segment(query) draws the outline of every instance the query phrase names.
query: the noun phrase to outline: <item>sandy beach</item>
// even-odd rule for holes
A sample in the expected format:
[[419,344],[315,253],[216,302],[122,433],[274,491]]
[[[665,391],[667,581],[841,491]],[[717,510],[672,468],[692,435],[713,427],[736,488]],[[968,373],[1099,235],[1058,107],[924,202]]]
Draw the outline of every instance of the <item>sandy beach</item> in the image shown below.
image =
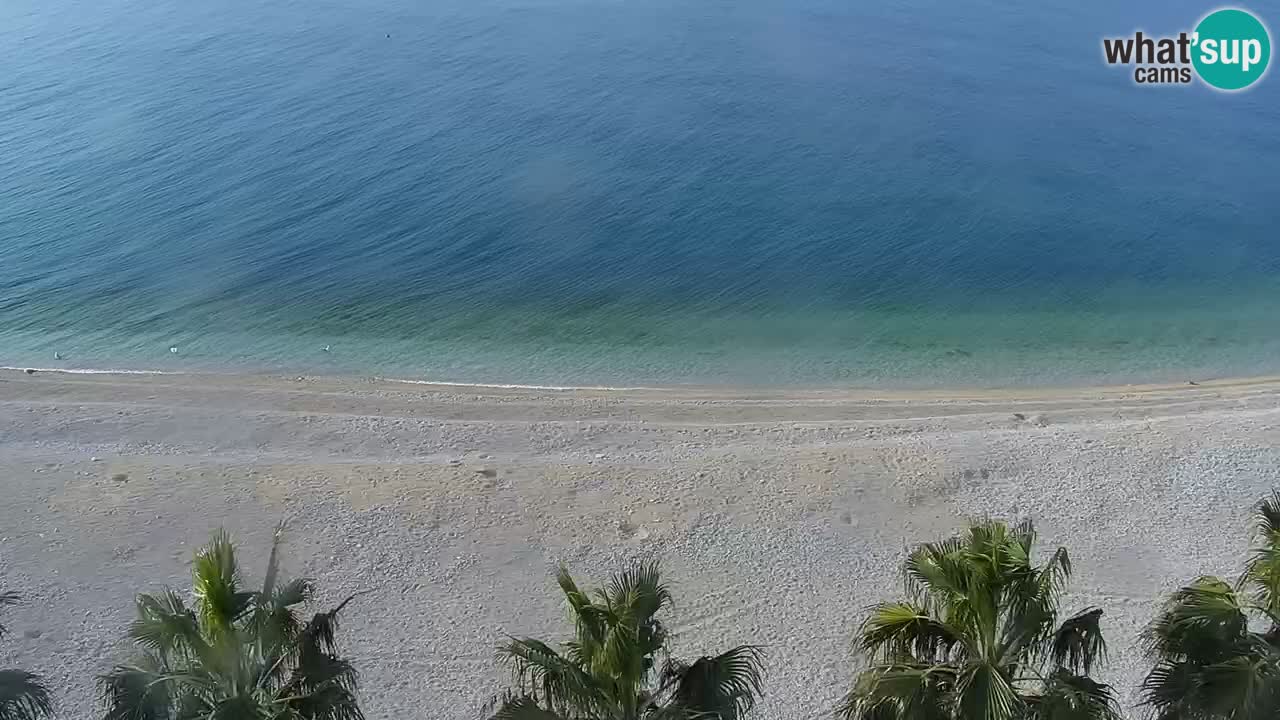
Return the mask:
[[909,544],[937,538],[975,517],[1035,518],[1045,544],[1068,544],[1077,570],[1068,608],[1102,606],[1112,661],[1100,675],[1120,687],[1129,708],[1144,666],[1133,641],[1163,591],[1200,573],[1234,573],[1247,541],[1245,521],[1253,501],[1280,484],[1280,379],[1216,381],[1195,385],[941,393],[651,390],[567,390],[419,385],[381,380],[180,375],[88,375],[0,370],[0,584],[29,600],[4,616],[11,633],[0,644],[0,667],[28,667],[49,677],[64,718],[91,718],[98,710],[92,678],[117,659],[135,592],[187,584],[190,553],[219,525],[233,532],[256,582],[273,525],[287,518],[286,568],[317,579],[327,600],[365,589],[342,625],[346,646],[361,672],[363,705],[370,719],[475,719],[504,678],[491,649],[506,633],[561,638],[569,631],[550,573],[562,561],[587,585],[634,556],[660,556],[678,600],[670,619],[677,653],[693,656],[749,641],[769,646],[768,692],[759,717],[791,719],[819,717],[845,691],[852,671],[850,637],[865,605],[898,594],[897,565]]

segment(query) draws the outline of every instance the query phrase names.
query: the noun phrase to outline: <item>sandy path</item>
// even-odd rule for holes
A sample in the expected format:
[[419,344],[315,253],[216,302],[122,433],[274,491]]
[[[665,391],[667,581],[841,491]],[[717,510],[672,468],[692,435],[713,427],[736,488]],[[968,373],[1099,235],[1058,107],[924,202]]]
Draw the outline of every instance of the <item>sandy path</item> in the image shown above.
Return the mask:
[[[1272,380],[1166,387],[995,393],[731,393],[690,391],[566,392],[440,387],[355,380],[185,376],[92,376],[0,371],[0,477],[7,483],[0,511],[0,582],[31,600],[7,616],[13,634],[0,643],[0,662],[39,669],[56,684],[63,717],[91,717],[96,709],[92,678],[115,658],[134,592],[187,581],[186,560],[212,527],[227,526],[247,549],[264,547],[273,524],[288,516],[290,570],[317,578],[329,597],[367,588],[343,629],[362,674],[369,718],[474,718],[501,678],[490,648],[507,632],[563,636],[567,628],[548,573],[563,560],[585,581],[600,579],[623,558],[656,553],[664,562],[679,603],[671,619],[681,654],[698,654],[748,640],[770,644],[771,669],[764,717],[809,718],[828,709],[849,681],[849,635],[864,605],[896,592],[895,568],[905,545],[938,536],[973,516],[1035,517],[1047,542],[1069,544],[1078,570],[1072,604],[1101,604],[1114,651],[1108,677],[1129,691],[1142,671],[1131,642],[1161,590],[1198,573],[1232,571],[1245,541],[1243,521],[1253,500],[1280,483],[1280,382]],[[255,578],[262,558],[245,552]]]

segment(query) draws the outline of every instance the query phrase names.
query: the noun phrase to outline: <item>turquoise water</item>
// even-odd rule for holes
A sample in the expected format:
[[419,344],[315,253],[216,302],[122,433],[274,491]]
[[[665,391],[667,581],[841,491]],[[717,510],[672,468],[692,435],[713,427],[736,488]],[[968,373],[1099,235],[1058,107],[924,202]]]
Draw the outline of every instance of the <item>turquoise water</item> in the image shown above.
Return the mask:
[[0,365],[354,373],[459,381],[570,384],[998,385],[1149,381],[1280,372],[1280,79],[1273,73],[1247,94],[1223,95],[1201,87],[1140,88],[1101,59],[1100,38],[1133,32],[1177,33],[1212,8],[1193,2],[1049,2],[1021,8],[994,2],[798,0],[492,0],[172,3],[155,0],[4,0],[0,11]]

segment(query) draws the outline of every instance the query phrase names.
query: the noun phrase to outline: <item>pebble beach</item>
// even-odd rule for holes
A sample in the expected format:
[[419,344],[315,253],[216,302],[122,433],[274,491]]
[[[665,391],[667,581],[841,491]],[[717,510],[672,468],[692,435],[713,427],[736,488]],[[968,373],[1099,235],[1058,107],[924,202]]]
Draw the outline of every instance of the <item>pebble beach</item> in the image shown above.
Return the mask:
[[1102,677],[1118,686],[1131,712],[1144,666],[1134,640],[1165,591],[1201,573],[1232,573],[1240,566],[1251,504],[1280,482],[1280,379],[1224,380],[1185,385],[957,392],[547,389],[420,385],[372,379],[219,375],[96,375],[0,371],[0,471],[7,497],[0,509],[0,579],[27,602],[6,612],[0,666],[29,668],[48,676],[63,717],[91,717],[99,710],[92,678],[126,653],[122,640],[136,592],[188,587],[190,554],[219,526],[236,536],[249,580],[259,578],[273,527],[286,520],[285,570],[318,581],[323,602],[364,590],[341,627],[344,646],[361,672],[362,704],[369,718],[475,719],[505,679],[492,647],[508,634],[564,639],[570,630],[551,575],[564,562],[583,585],[595,585],[632,557],[659,557],[677,600],[668,618],[676,653],[691,657],[750,641],[768,646],[768,678],[760,718],[800,719],[826,713],[847,688],[853,669],[851,635],[866,605],[899,594],[897,567],[910,545],[944,536],[974,518],[1035,519],[1044,548],[1067,544],[1076,569],[1066,609],[1101,606],[1111,653]]

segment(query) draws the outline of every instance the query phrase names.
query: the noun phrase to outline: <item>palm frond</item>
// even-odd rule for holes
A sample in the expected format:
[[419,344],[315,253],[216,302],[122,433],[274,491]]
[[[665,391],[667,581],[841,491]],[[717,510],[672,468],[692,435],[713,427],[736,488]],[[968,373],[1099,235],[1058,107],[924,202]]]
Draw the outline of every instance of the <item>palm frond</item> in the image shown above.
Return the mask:
[[1216,578],[1203,577],[1175,592],[1157,617],[1144,632],[1143,639],[1149,653],[1156,658],[1200,657],[1212,662],[1221,657],[1244,639],[1248,629],[1248,620],[1235,590],[1228,584]]
[[957,680],[956,689],[958,715],[966,720],[1013,720],[1023,711],[1023,701],[1002,668],[985,663],[974,663],[964,668]]
[[673,600],[655,562],[640,561],[613,575],[605,586],[589,593],[580,588],[564,566],[559,569],[555,579],[572,612],[576,635],[559,650],[534,638],[510,638],[496,649],[500,659],[511,671],[514,687],[504,698],[495,718],[525,718],[535,720],[736,720],[753,707],[761,691],[762,651],[756,646],[744,645],[715,656],[703,656],[689,664],[668,659],[660,672],[658,667],[668,635],[659,615]]
[[1027,559],[1028,565],[1038,536],[1031,518],[1026,518],[1009,527],[1009,535],[1021,552],[1021,556]]
[[1048,562],[1037,573],[1040,588],[1045,595],[1052,597],[1055,601],[1067,587],[1071,578],[1073,570],[1068,551],[1065,547],[1058,547]]
[[666,630],[657,617],[658,612],[671,603],[670,592],[661,580],[657,562],[637,562],[611,577],[610,582],[599,594],[603,606],[601,620],[608,629],[603,643],[591,654],[587,668],[592,675],[609,678],[612,694],[625,708],[636,702],[647,686],[656,667],[656,654],[666,641]]
[[250,695],[235,695],[219,699],[208,712],[203,714],[201,720],[272,720],[270,711],[262,707],[260,703]]
[[350,596],[332,610],[316,614],[301,628],[293,608],[309,599],[314,588],[309,580],[284,581],[279,574],[279,535],[274,541],[262,592],[241,592],[238,566],[228,536],[221,531],[197,554],[192,573],[197,603],[192,609],[174,592],[138,596],[138,617],[129,634],[144,654],[131,664],[118,665],[98,680],[110,720],[363,720],[356,698],[357,676],[354,666],[337,654],[338,613],[356,596]]
[[290,705],[307,718],[330,717],[322,713],[338,713],[332,716],[337,720],[361,717],[355,698],[358,681],[357,672],[351,664],[339,657],[336,639],[339,613],[360,593],[353,593],[331,610],[315,614],[299,633],[296,642],[296,663],[285,694],[302,696]]
[[858,674],[851,689],[842,699],[835,712],[836,717],[846,720],[898,720],[901,716],[900,707],[897,698],[878,692],[879,678],[886,669],[878,667],[864,670]]
[[1038,694],[1026,697],[1028,720],[1121,720],[1122,716],[1114,691],[1110,686],[1095,681],[1088,677],[1075,674],[1063,668],[1058,668],[1045,679],[1044,686]]
[[308,602],[312,597],[315,591],[314,581],[308,578],[300,578],[286,582],[278,587],[271,597],[273,605],[277,610],[290,608],[290,607]]
[[340,612],[357,597],[366,593],[362,591],[351,594],[331,610],[315,614],[302,630],[299,645],[301,652],[313,651],[333,654],[337,652],[336,638]]
[[845,720],[908,720],[897,700],[889,699],[873,700],[855,691],[851,691],[842,698],[835,711],[836,717]]
[[275,654],[287,647],[301,634],[303,627],[293,608],[310,600],[316,589],[312,580],[303,578],[284,582],[278,585],[270,597],[259,597],[252,625],[254,630],[259,635],[266,653]]
[[297,717],[307,720],[363,720],[364,716],[355,694],[339,687],[329,686],[318,690],[295,704],[293,709]]
[[566,567],[562,566],[558,570],[556,579],[573,613],[575,625],[575,640],[571,645],[571,654],[585,663],[597,655],[607,638],[609,613],[606,609],[595,605],[588,594],[579,589]]
[[1280,542],[1280,490],[1273,490],[1270,496],[1260,501],[1256,507],[1255,518],[1255,529],[1264,544],[1272,544]]
[[529,638],[510,638],[508,642],[498,647],[498,654],[511,668],[519,693],[532,698],[542,706],[553,712],[589,714],[592,710],[609,705],[608,698],[588,673],[541,641]]
[[1276,707],[1280,707],[1280,681],[1276,677],[1278,665],[1275,658],[1268,660],[1259,655],[1241,655],[1203,666],[1193,661],[1164,661],[1157,664],[1144,679],[1141,687],[1143,702],[1153,708],[1157,716],[1173,718],[1237,718],[1241,720],[1272,718]]
[[658,612],[673,600],[667,587],[661,581],[659,566],[656,561],[638,563],[620,573],[613,576],[605,591],[606,595],[614,606],[626,606],[633,615],[636,622],[642,625],[650,622]]
[[205,639],[201,636],[198,618],[194,612],[186,607],[181,597],[171,590],[156,595],[140,594],[135,601],[137,615],[128,632],[130,638],[146,650],[157,652],[163,657],[175,653],[196,657],[206,655],[208,648]]
[[999,648],[995,655],[1003,664],[1036,664],[1050,653],[1051,647],[1050,642],[1054,636],[1057,611],[1056,601],[1040,594],[1036,581],[1020,584],[1020,588],[1007,592],[1004,603],[1004,618],[999,637]]
[[963,643],[963,637],[945,623],[930,617],[924,608],[905,603],[882,603],[873,607],[860,629],[859,643],[861,650],[870,657],[890,661],[902,655],[909,655],[919,660],[943,660],[957,644]]
[[1053,635],[1050,655],[1052,660],[1056,665],[1064,667],[1075,673],[1090,674],[1097,663],[1106,659],[1106,644],[1101,631],[1100,622],[1103,612],[1098,608],[1089,608],[1064,621]]
[[859,675],[852,691],[844,697],[836,712],[837,716],[849,720],[947,720],[951,718],[954,674],[946,667],[910,664],[888,664],[867,669]]
[[1258,503],[1255,514],[1255,533],[1257,542],[1240,580],[1240,587],[1251,589],[1254,599],[1269,615],[1273,627],[1280,628],[1280,490],[1276,490],[1268,497]]
[[[1155,662],[1142,683],[1142,698],[1159,720],[1271,720],[1280,706],[1280,492],[1274,492],[1255,506],[1255,546],[1235,587],[1215,577],[1202,577],[1175,591],[1143,634],[1144,647]],[[1251,628],[1251,616],[1266,623],[1267,629],[1257,633]]]
[[1280,624],[1277,619],[1280,618],[1280,537],[1275,542],[1254,549],[1247,561],[1239,582],[1239,588],[1251,591],[1252,599],[1268,614],[1272,624]]
[[608,635],[596,655],[590,658],[586,669],[594,676],[608,679],[611,695],[628,705],[643,692],[656,665],[656,655],[665,642],[666,632],[659,622],[651,617],[644,621],[647,613],[624,603],[618,603],[612,608],[615,618],[610,622]]
[[358,675],[353,665],[344,659],[325,653],[312,653],[301,654],[289,685],[295,691],[305,694],[310,694],[325,688],[336,687],[354,695],[358,687]]
[[[1001,522],[991,522],[986,552],[992,556],[990,580],[997,589],[997,595],[1013,595],[1013,599],[1029,594],[1027,589],[1054,566],[1052,562],[1039,571],[1033,566],[1032,558],[1036,533],[1031,520],[1025,520],[1011,527]],[[998,603],[1003,604],[1011,598],[1001,597]],[[1065,549],[1059,548],[1057,555],[1065,556]]]
[[957,537],[934,543],[928,543],[920,546],[910,553],[904,567],[904,574],[908,593],[914,598],[924,600],[932,598],[944,598],[949,599],[963,596],[969,584],[969,574],[963,553],[964,545],[961,538]]
[[1148,673],[1141,684],[1141,694],[1144,704],[1153,708],[1158,716],[1167,715],[1171,717],[1195,717],[1197,712],[1186,713],[1181,709],[1195,706],[1201,693],[1198,665],[1185,661],[1160,661]]
[[52,701],[47,688],[40,677],[34,673],[22,670],[0,670],[0,718],[7,720],[35,720],[53,715]]
[[1200,668],[1197,683],[1200,699],[1199,706],[1219,717],[1250,720],[1276,717],[1280,695],[1280,666],[1277,662],[1278,658],[1255,654],[1238,656]]
[[356,670],[348,661],[323,653],[302,653],[290,681],[280,690],[280,695],[287,699],[287,705],[298,717],[310,720],[361,720],[363,715],[357,704],[358,676]]
[[495,712],[490,716],[489,720],[567,720],[566,717],[540,707],[533,698],[526,696],[511,696],[502,701]]
[[589,595],[579,589],[566,566],[561,565],[557,570],[556,581],[571,607],[576,612],[581,608],[592,605]]
[[[275,661],[282,655],[290,653],[293,642],[300,634],[302,627],[299,619],[292,608],[310,600],[314,592],[314,583],[309,579],[303,578],[281,582],[280,577],[280,548],[283,542],[285,524],[282,520],[274,531],[261,591],[252,596],[252,616],[249,625],[257,640],[263,655]],[[275,671],[269,667],[262,670],[269,676]]]
[[1058,547],[1045,565],[1033,567],[1031,555],[1022,543],[1035,538],[1030,521],[1026,521],[1015,535],[1020,540],[1012,546],[1018,555],[1003,567],[1001,576],[998,580],[999,605],[1006,610],[1000,637],[1000,655],[1004,661],[1012,663],[1037,662],[1043,658],[1057,628],[1058,606],[1072,574],[1072,565],[1066,548]]
[[[1037,534],[1030,520],[1012,525],[989,519],[972,525],[965,532],[942,541],[917,546],[904,561],[903,572],[910,601],[874,605],[859,628],[859,648],[874,664],[861,672],[838,712],[847,720],[1039,720],[1034,713],[1056,713],[1059,720],[1089,720],[1085,716],[1067,717],[1066,708],[1099,720],[1111,720],[1116,710],[1109,687],[1087,676],[1105,659],[1105,644],[1100,627],[1101,610],[1090,608],[1059,624],[1059,605],[1074,571],[1068,549],[1059,546],[1043,564],[1035,561]],[[1046,664],[1050,665],[1049,681],[1042,677]]]
[[240,576],[233,543],[225,530],[217,530],[207,545],[197,552],[193,565],[193,590],[197,600],[197,612],[203,628],[212,636],[230,630],[235,622],[250,608],[256,594],[240,591]]
[[670,662],[663,671],[664,684],[673,687],[673,704],[685,710],[689,715],[716,720],[734,720],[748,713],[762,692],[763,648],[743,644],[714,657],[701,657],[689,664]]
[[164,682],[163,667],[156,658],[142,657],[136,663],[129,665],[117,665],[109,672],[99,677],[98,682],[102,698],[107,708],[103,720],[168,720],[170,716],[171,699],[168,689],[168,684]]

